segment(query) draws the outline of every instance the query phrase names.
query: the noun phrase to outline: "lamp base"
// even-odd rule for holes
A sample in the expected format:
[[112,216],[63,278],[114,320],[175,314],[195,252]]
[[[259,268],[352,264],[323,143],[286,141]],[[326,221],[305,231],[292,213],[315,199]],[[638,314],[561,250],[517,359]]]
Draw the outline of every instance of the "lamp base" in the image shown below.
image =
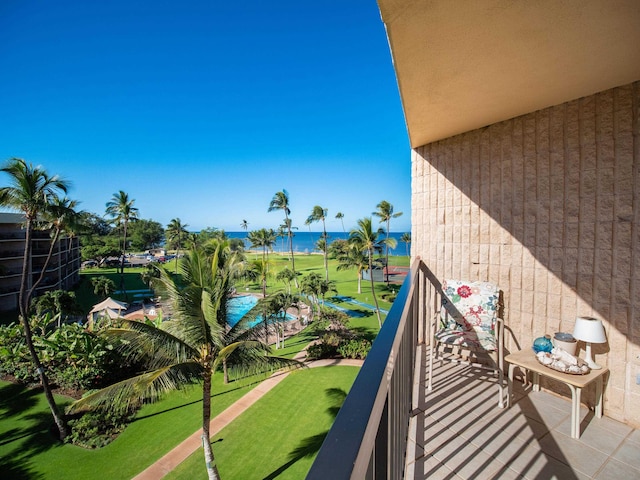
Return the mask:
[[595,370],[603,369],[602,368],[602,366],[598,365],[598,364],[592,361],[589,361],[589,359],[585,359],[586,362],[590,369]]
[[593,359],[591,349],[591,344],[590,342],[586,342],[586,354],[585,361],[589,367],[589,368],[593,370],[597,370],[602,369],[602,366],[598,365]]

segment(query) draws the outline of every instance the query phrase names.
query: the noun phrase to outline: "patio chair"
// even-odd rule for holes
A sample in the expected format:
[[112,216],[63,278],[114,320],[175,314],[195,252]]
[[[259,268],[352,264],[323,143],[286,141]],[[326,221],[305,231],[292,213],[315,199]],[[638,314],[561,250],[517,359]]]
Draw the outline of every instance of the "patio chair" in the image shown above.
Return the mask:
[[433,363],[439,356],[442,365],[444,359],[470,364],[476,367],[493,371],[498,377],[499,397],[498,406],[504,409],[504,321],[497,315],[500,304],[500,290],[496,285],[486,282],[471,282],[455,280],[445,280],[442,285],[441,304],[440,311],[433,315],[431,327],[430,358],[428,374],[428,390],[432,390]]

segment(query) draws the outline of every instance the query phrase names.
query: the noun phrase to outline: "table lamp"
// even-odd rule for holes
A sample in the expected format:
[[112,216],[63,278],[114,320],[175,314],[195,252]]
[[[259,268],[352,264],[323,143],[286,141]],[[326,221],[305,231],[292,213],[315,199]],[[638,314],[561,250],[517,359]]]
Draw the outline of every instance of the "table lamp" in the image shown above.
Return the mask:
[[591,317],[577,317],[573,333],[573,338],[586,342],[586,356],[585,360],[591,369],[601,369],[602,367],[595,362],[592,357],[591,347],[591,343],[606,343],[606,338],[604,328],[601,320]]

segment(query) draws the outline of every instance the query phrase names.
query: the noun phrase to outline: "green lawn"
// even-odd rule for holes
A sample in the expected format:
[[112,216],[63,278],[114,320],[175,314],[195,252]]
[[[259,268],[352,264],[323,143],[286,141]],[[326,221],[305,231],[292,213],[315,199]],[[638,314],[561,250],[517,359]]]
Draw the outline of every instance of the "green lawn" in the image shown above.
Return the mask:
[[[201,405],[197,387],[187,392],[175,392],[156,404],[144,406],[136,419],[113,443],[99,450],[86,450],[75,446],[57,444],[48,433],[52,419],[42,393],[0,381],[0,477],[16,479],[54,478],[83,479],[95,476],[112,479],[128,479],[152,463],[199,428],[201,421]],[[223,479],[268,478],[303,478],[313,458],[308,456],[294,461],[288,455],[308,437],[321,434],[330,427],[333,417],[325,412],[330,403],[324,392],[330,388],[349,389],[359,369],[352,367],[333,367],[297,372],[291,375],[241,417],[224,430],[214,447]],[[330,261],[330,279],[335,281],[339,295],[348,296],[373,305],[369,282],[362,281],[362,294],[357,293],[356,271],[336,271],[336,261]],[[250,379],[225,386],[221,384],[221,375],[216,375],[212,411],[213,417],[248,391]],[[119,284],[119,275],[115,269],[95,269],[81,272],[82,283],[76,297],[87,310],[101,299],[93,294],[90,278],[96,275],[107,275]],[[378,331],[377,319],[371,310],[359,309],[365,316],[351,319],[350,326],[373,339]],[[322,255],[296,255],[296,269],[303,274],[314,272],[324,274]],[[273,353],[292,357],[313,339],[313,328],[308,328],[299,335],[288,340],[286,348]],[[175,473],[175,478],[193,478],[193,472],[204,470],[201,451]],[[142,269],[129,267],[125,272],[126,289],[146,289],[139,275]],[[270,255],[273,276],[291,262],[285,256]],[[398,290],[399,286],[378,283],[375,290],[379,296]],[[240,283],[238,291],[260,292],[260,286]],[[389,257],[392,265],[408,265],[408,257]],[[273,293],[286,287],[270,279],[268,292]],[[388,310],[391,303],[380,300],[380,307]],[[56,400],[62,405],[70,401],[60,397]],[[343,304],[347,308],[358,310],[351,305]]]
[[[329,411],[336,400],[330,396],[331,391],[338,392],[338,399],[349,390],[359,370],[357,367],[334,366],[317,368],[294,372],[217,435],[213,437],[213,448],[222,480],[280,479],[300,479],[305,477],[326,434],[333,423],[335,411]],[[165,478],[172,480],[190,480],[194,478],[206,478],[206,474],[202,449],[200,448]]]
[[[130,479],[198,429],[202,419],[201,389],[195,386],[184,392],[173,392],[161,401],[142,408],[136,418],[115,441],[101,449],[89,450],[69,444],[61,445],[47,432],[52,424],[52,417],[43,395],[39,392],[5,382],[0,382],[0,466],[0,478],[25,479],[84,479],[94,477],[99,471],[99,478],[118,479]],[[215,375],[214,380],[214,392],[212,396],[212,416],[216,415],[238,399],[256,384],[246,380],[223,385],[221,375]],[[71,402],[69,398],[57,396],[56,400],[61,407]]]

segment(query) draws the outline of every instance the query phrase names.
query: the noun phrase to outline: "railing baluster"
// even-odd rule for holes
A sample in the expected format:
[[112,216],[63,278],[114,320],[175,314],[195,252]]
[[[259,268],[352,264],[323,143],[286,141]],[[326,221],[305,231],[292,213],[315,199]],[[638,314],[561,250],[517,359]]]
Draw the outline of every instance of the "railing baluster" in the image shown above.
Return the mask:
[[410,414],[413,407],[412,402],[417,344],[426,342],[430,332],[426,326],[431,303],[434,299],[438,284],[433,275],[418,258],[414,263],[375,341],[359,374],[350,391],[307,476],[308,480],[321,479],[403,479]]

